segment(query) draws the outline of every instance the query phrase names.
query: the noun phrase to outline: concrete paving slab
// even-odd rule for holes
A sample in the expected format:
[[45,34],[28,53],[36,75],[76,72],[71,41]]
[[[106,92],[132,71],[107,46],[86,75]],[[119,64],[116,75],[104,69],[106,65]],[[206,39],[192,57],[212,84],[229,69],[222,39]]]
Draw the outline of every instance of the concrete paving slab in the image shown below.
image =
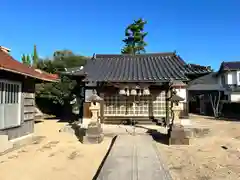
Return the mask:
[[172,179],[169,173],[165,168],[157,152],[153,141],[151,136],[147,135],[119,135],[116,140],[98,176],[97,180],[172,180]]

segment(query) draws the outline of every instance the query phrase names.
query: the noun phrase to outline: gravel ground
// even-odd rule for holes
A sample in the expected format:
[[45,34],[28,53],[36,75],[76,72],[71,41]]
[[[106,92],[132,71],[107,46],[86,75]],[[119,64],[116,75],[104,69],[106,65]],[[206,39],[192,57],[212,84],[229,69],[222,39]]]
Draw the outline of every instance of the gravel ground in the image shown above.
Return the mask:
[[91,180],[95,174],[100,164],[108,149],[112,139],[107,137],[104,140],[101,144],[91,145],[81,144],[76,137],[69,133],[59,132],[59,129],[67,123],[59,123],[55,120],[46,120],[35,125],[35,135],[42,137],[31,144],[14,151],[6,154],[0,157],[0,180],[48,180]]
[[181,146],[177,145],[173,146],[169,146],[159,143],[157,143],[158,148],[161,155],[164,159],[167,165],[174,180],[240,180],[240,122],[233,122],[220,120],[216,120],[199,116],[192,116],[191,118],[193,122],[203,125],[211,130],[207,136],[199,138],[194,138],[191,142],[191,146]]

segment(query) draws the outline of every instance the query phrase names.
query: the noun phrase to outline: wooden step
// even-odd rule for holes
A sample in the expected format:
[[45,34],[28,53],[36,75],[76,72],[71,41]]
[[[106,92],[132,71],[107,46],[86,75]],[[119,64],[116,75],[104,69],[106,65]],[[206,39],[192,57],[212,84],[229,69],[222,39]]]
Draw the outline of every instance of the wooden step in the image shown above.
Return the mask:
[[157,124],[150,119],[145,117],[146,118],[131,117],[133,118],[129,117],[131,118],[127,118],[121,117],[123,118],[117,117],[105,117],[104,119],[104,123],[107,124],[130,124],[136,122],[138,123],[136,124]]

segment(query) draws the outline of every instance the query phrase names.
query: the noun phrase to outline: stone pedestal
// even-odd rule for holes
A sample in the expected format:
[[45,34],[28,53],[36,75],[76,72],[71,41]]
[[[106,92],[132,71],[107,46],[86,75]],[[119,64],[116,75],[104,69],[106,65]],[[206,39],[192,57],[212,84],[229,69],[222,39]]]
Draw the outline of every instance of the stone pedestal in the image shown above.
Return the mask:
[[175,105],[172,109],[174,114],[174,120],[171,131],[170,130],[169,144],[172,145],[189,145],[190,138],[191,136],[191,132],[184,128],[183,124],[185,123],[179,118],[180,114],[183,109],[181,105],[182,104],[177,104],[179,105]]
[[179,124],[174,124],[170,133],[169,141],[169,145],[189,145],[190,141],[190,140],[186,132],[185,131],[183,126]]
[[84,137],[83,138],[83,143],[86,144],[97,144],[102,142],[104,137],[102,128],[100,123],[98,122],[92,122],[90,123],[89,124],[87,130],[86,128],[86,133]]

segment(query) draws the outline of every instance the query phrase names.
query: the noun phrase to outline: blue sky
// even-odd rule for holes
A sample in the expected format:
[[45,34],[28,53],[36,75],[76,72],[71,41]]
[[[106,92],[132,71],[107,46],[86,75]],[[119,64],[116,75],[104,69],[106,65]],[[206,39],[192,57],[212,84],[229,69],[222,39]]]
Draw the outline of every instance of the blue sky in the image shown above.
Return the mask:
[[50,0],[8,0],[1,2],[0,11],[1,22],[0,29],[0,45],[8,47],[12,49],[12,54],[16,59],[20,59],[22,53],[31,53],[35,43],[37,46],[39,55],[43,57],[50,57],[55,50],[65,49],[69,49],[78,54],[90,56],[94,53],[119,53],[123,45],[121,40],[124,38],[124,28],[135,19],[142,17],[147,20],[146,31],[149,33],[146,39],[148,45],[146,49],[149,52],[165,52],[176,50],[179,55],[187,62],[205,65],[211,65],[214,69],[218,69],[219,65],[222,61],[240,60],[240,0],[180,0],[134,0],[130,1],[124,0],[60,0],[56,1]]

